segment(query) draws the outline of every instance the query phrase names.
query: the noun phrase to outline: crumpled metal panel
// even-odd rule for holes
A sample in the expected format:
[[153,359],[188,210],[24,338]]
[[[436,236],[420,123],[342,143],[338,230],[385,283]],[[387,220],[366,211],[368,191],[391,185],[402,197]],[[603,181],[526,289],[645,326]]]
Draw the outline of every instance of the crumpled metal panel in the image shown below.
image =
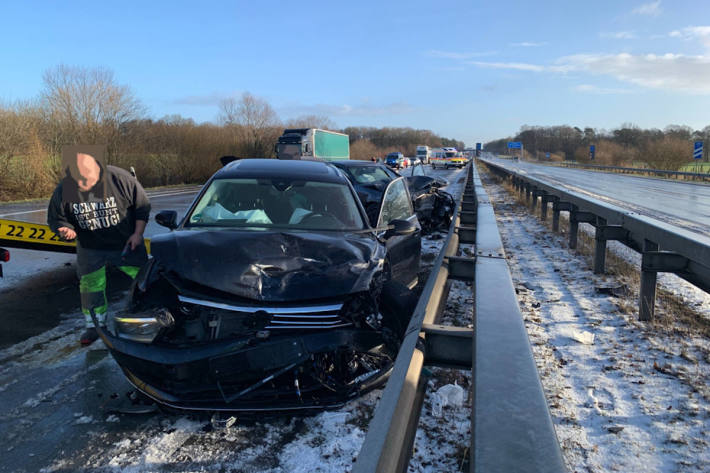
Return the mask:
[[184,279],[233,295],[257,301],[287,301],[336,297],[368,290],[372,278],[382,267],[384,248],[371,233],[353,233],[344,235],[340,232],[292,232],[224,230],[216,231],[184,230],[158,236],[153,240],[152,252],[164,271],[174,272]]

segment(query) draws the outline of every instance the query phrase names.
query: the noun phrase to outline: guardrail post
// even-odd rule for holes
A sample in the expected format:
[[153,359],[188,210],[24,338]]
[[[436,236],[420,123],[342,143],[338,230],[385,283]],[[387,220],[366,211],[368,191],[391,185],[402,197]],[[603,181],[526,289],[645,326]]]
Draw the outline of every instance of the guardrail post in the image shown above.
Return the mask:
[[644,269],[644,260],[646,257],[646,252],[658,251],[660,245],[649,240],[644,240],[643,248],[641,273],[640,282],[639,311],[639,319],[643,321],[649,321],[653,319],[654,315],[656,291],[657,273],[658,272]]
[[546,191],[542,191],[541,194],[541,213],[540,218],[544,221],[542,222],[546,221],[549,201],[551,200],[550,197]]
[[603,274],[605,271],[605,266],[607,241],[604,237],[602,227],[606,225],[606,220],[598,216],[595,231],[595,241],[594,264],[594,274]]
[[530,204],[531,212],[532,213],[534,214],[537,204],[537,202],[539,194],[537,187],[532,187],[532,189],[531,193],[532,199]]
[[577,219],[577,213],[578,209],[576,205],[571,205],[569,213],[569,246],[572,250],[577,248],[577,243],[578,229],[579,223]]
[[577,236],[579,223],[591,223],[596,225],[597,217],[589,212],[583,211],[579,211],[577,206],[573,205],[570,205],[570,226],[569,245],[571,249],[576,249],[577,245]]
[[548,198],[552,201],[553,205],[552,212],[553,210],[552,224],[552,228],[554,232],[559,232],[560,206],[560,201],[559,197],[555,196],[549,196]]
[[526,203],[530,204],[530,198],[531,188],[530,184],[526,183],[524,185],[525,193]]

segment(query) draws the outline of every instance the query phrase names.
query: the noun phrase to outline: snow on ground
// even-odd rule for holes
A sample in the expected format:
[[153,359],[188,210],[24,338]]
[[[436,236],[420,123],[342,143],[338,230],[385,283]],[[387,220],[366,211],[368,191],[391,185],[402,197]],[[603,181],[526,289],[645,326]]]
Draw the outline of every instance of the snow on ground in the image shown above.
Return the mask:
[[586,259],[568,250],[565,238],[552,233],[523,206],[513,203],[513,197],[500,186],[484,178],[488,192],[494,205],[509,264],[559,441],[570,471],[579,472],[633,471],[656,472],[705,472],[710,470],[710,393],[707,388],[710,374],[710,342],[682,327],[677,330],[664,330],[638,321],[635,294],[609,295],[595,288],[623,286],[625,282],[609,275],[594,275]]

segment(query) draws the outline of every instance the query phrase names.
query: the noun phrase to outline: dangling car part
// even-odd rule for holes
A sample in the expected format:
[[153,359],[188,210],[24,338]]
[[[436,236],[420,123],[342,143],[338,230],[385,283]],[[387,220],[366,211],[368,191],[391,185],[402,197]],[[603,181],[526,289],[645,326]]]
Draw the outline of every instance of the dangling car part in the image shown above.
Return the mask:
[[373,229],[349,181],[337,169],[323,162],[245,159],[231,162],[209,180],[179,224],[175,211],[160,212],[155,220],[174,231],[154,237],[151,242],[152,257],[136,276],[127,309],[111,316],[100,335],[130,382],[143,393],[162,405],[179,409],[219,411],[283,411],[335,407],[381,384],[388,376],[411,310],[392,307],[393,293],[416,282],[422,232],[402,177],[392,181],[384,191],[384,204],[377,221],[387,223]]

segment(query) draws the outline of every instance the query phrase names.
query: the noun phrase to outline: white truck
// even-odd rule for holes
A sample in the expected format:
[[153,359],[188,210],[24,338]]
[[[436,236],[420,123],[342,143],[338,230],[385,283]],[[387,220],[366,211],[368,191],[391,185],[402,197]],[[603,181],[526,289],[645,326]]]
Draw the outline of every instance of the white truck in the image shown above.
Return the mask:
[[276,154],[278,159],[288,159],[323,160],[327,161],[338,160],[346,160],[350,159],[349,148],[349,136],[345,134],[320,129],[310,128],[305,129],[285,129],[283,134],[278,139],[276,146]]
[[425,145],[418,145],[416,148],[416,156],[422,164],[429,164],[430,160],[430,156],[431,148]]

